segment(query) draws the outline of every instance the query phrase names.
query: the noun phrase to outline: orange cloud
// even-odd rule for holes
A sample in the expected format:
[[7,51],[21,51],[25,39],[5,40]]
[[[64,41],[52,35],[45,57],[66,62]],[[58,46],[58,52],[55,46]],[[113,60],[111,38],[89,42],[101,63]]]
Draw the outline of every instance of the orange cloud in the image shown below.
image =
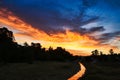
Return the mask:
[[[8,9],[0,9],[0,23],[7,25],[7,27],[8,27],[16,31],[14,34],[17,42],[21,43],[25,41],[30,42],[28,43],[33,42],[40,42],[43,46],[49,48],[47,47],[52,46],[54,48],[58,46],[64,47],[65,48],[70,51],[73,51],[71,52],[75,55],[78,55],[82,53],[88,53],[88,54],[92,51],[90,50],[99,49],[105,51],[110,49],[111,48],[115,49],[117,48],[110,45],[100,44],[100,42],[95,40],[87,35],[82,35],[76,32],[70,32],[69,29],[66,29],[66,33],[62,33],[52,34],[48,35],[48,34],[41,30],[37,29],[34,27],[26,23],[21,19],[13,14],[12,12],[8,11],[6,10]],[[76,52],[77,50],[78,52],[78,53]]]

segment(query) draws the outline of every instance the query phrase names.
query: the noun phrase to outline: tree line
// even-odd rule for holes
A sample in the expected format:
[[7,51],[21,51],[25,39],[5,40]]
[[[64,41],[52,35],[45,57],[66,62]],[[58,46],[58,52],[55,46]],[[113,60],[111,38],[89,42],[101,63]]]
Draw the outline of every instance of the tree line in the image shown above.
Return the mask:
[[33,61],[40,60],[44,61],[47,60],[63,61],[71,61],[75,59],[75,57],[63,48],[62,47],[58,47],[55,49],[54,49],[51,47],[48,48],[50,49],[42,48],[42,47],[40,43],[33,43],[32,41],[31,45],[28,45],[27,41],[26,43],[25,41],[24,45],[21,45],[16,42],[15,43],[15,39],[12,31],[9,31],[7,28],[3,27],[4,28],[0,28],[0,61],[5,63],[10,62],[25,62],[32,63]]
[[6,63],[11,62],[24,62],[33,63],[35,61],[40,61],[38,60],[45,61],[70,61],[68,62],[73,61],[93,62],[100,61],[98,62],[107,61],[120,61],[120,54],[118,54],[114,53],[113,49],[110,49],[109,53],[111,53],[107,55],[103,54],[103,52],[96,50],[98,49],[91,51],[92,55],[90,56],[74,56],[68,52],[68,51],[61,47],[56,47],[58,48],[54,49],[51,47],[48,48],[48,49],[41,47],[43,46],[39,43],[34,43],[32,42],[30,46],[26,41],[24,44],[25,45],[21,45],[16,42],[14,37],[13,32],[4,27],[2,28],[0,28],[0,62]]
[[120,53],[115,53],[113,49],[111,49],[109,50],[109,54],[104,54],[103,52],[96,49],[91,52],[92,53],[91,56],[80,57],[80,59],[79,60],[83,62],[94,62],[92,63],[101,62],[120,62]]

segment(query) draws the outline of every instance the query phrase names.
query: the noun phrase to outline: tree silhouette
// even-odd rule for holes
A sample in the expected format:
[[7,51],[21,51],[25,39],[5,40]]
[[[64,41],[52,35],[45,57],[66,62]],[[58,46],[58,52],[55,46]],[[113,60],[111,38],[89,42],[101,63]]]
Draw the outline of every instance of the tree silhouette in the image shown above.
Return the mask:
[[13,32],[8,30],[7,28],[3,27],[4,28],[0,28],[0,41],[1,43],[8,42],[14,42],[15,40],[14,35],[13,37]]
[[[17,48],[17,43],[13,42],[15,41],[13,34],[13,32],[8,30],[7,28],[3,27],[4,28],[0,28],[0,52],[1,50],[0,55],[1,60],[5,62],[6,63],[7,62],[9,58],[11,58],[12,55],[13,57],[13,55],[15,52],[13,49]],[[10,55],[9,53],[11,52],[13,54]]]
[[99,55],[99,51],[97,49],[91,52],[93,56],[94,55]]
[[110,49],[109,51],[112,56],[114,53],[113,49]]
[[16,41],[15,43],[15,39],[12,31],[9,31],[7,28],[3,27],[4,28],[0,28],[0,62],[6,63],[9,62],[23,62],[34,63],[32,62],[40,60],[43,61],[47,61],[45,60],[52,61],[72,61],[77,60],[82,61],[82,59],[83,58],[84,58],[83,60],[86,61],[95,61],[93,62],[100,61],[120,61],[120,54],[115,54],[113,50],[114,49],[110,49],[109,51],[110,55],[106,55],[101,52],[100,50],[100,53],[97,49],[91,52],[92,54],[92,56],[83,57],[79,56],[74,56],[67,51],[63,48],[62,47],[58,47],[55,49],[54,49],[51,47],[49,47],[48,51],[46,48],[42,48],[42,45],[40,43],[36,43],[32,42],[30,46],[26,41],[24,44],[25,45],[19,45]]

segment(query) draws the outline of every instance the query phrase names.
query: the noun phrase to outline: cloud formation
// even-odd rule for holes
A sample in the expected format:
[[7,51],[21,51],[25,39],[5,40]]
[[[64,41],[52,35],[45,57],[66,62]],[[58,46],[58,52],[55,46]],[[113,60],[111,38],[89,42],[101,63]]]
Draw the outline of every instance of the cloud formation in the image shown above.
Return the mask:
[[118,39],[119,36],[120,38],[120,31],[115,31],[117,32],[105,33],[104,33],[100,35],[98,35],[100,36],[96,39],[102,42],[100,43],[105,43],[112,39]]
[[[30,39],[32,41],[36,41],[34,40],[41,42],[44,47],[48,47],[51,46],[55,48],[55,47],[60,46],[65,48],[69,50],[69,51],[78,50],[79,50],[80,54],[82,52],[87,53],[89,52],[90,54],[90,50],[92,50],[96,48],[99,49],[101,49],[101,47],[106,49],[107,50],[111,48],[117,48],[113,46],[111,46],[108,44],[102,44],[98,41],[100,40],[95,40],[95,39],[91,37],[86,34],[82,35],[80,33],[76,32],[71,32],[70,30],[66,30],[65,33],[61,33],[57,32],[59,33],[49,35],[44,32],[44,31],[36,29],[36,28],[28,24],[23,21],[18,17],[13,14],[12,12],[8,11],[5,9],[0,9],[0,15],[3,15],[1,16],[0,17],[0,22],[4,24],[5,24],[11,28],[13,28],[13,29],[18,31],[14,34],[18,41],[19,42],[26,40],[27,40],[27,43]],[[101,31],[102,27],[99,27],[97,30],[95,27],[88,30],[93,31]],[[76,53],[77,56],[79,54],[77,53]],[[73,54],[75,55],[75,53]]]
[[98,23],[96,22],[101,21],[101,16],[92,14],[88,14],[89,10],[94,7],[95,7],[97,0],[91,0],[93,1],[87,0],[56,0],[58,1],[52,0],[47,1],[45,0],[11,0],[13,1],[7,0],[3,0],[1,1],[0,2],[0,24],[4,24],[9,27],[13,29],[15,33],[14,34],[18,42],[24,42],[25,40],[28,42],[32,41],[36,41],[41,42],[44,47],[46,47],[53,46],[54,48],[58,46],[64,47],[65,48],[71,51],[78,50],[83,53],[87,53],[94,49],[100,49],[100,50],[104,49],[108,50],[111,48],[115,49],[116,48],[119,46],[112,45],[108,43],[111,39],[115,39],[119,42],[118,37],[120,36],[120,32],[119,30],[114,32],[104,32],[107,30],[105,26],[101,24],[95,25],[90,26],[89,28],[87,27],[82,27],[85,25],[93,23]]
[[18,0],[20,1],[13,0],[11,1],[7,0],[3,0],[1,6],[6,8],[11,11],[16,15],[22,19],[22,20],[31,25],[46,32],[46,33],[50,33],[63,32],[67,29],[71,29],[71,31],[76,30],[76,31],[79,30],[81,31],[81,26],[97,21],[100,18],[97,16],[91,16],[86,14],[86,10],[95,4],[94,1],[94,0],[91,2],[87,0],[63,0],[59,1],[51,0],[47,1],[43,0]]

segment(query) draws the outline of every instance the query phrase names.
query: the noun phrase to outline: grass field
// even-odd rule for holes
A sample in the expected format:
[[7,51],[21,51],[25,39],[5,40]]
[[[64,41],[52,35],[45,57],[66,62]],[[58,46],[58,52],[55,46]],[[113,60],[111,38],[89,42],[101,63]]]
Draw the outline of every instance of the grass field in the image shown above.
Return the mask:
[[[79,71],[79,67],[78,63],[61,62],[50,62],[40,61],[38,62],[34,62],[33,64],[23,63],[8,63],[5,65],[0,64],[0,80],[66,80],[72,76]],[[97,63],[83,63],[87,70],[86,71],[85,75],[80,79],[78,80],[120,80],[120,63],[114,63],[116,62],[112,63],[108,62],[100,63],[101,62]]]
[[76,63],[60,62],[36,62],[32,64],[24,63],[8,63],[5,65],[0,65],[0,80],[66,80],[77,72],[79,71],[79,65]]
[[100,63],[86,63],[84,64],[87,70],[83,78],[79,80],[120,80],[120,63],[115,63],[117,62],[111,63],[113,62],[109,63],[111,62],[104,62]]

